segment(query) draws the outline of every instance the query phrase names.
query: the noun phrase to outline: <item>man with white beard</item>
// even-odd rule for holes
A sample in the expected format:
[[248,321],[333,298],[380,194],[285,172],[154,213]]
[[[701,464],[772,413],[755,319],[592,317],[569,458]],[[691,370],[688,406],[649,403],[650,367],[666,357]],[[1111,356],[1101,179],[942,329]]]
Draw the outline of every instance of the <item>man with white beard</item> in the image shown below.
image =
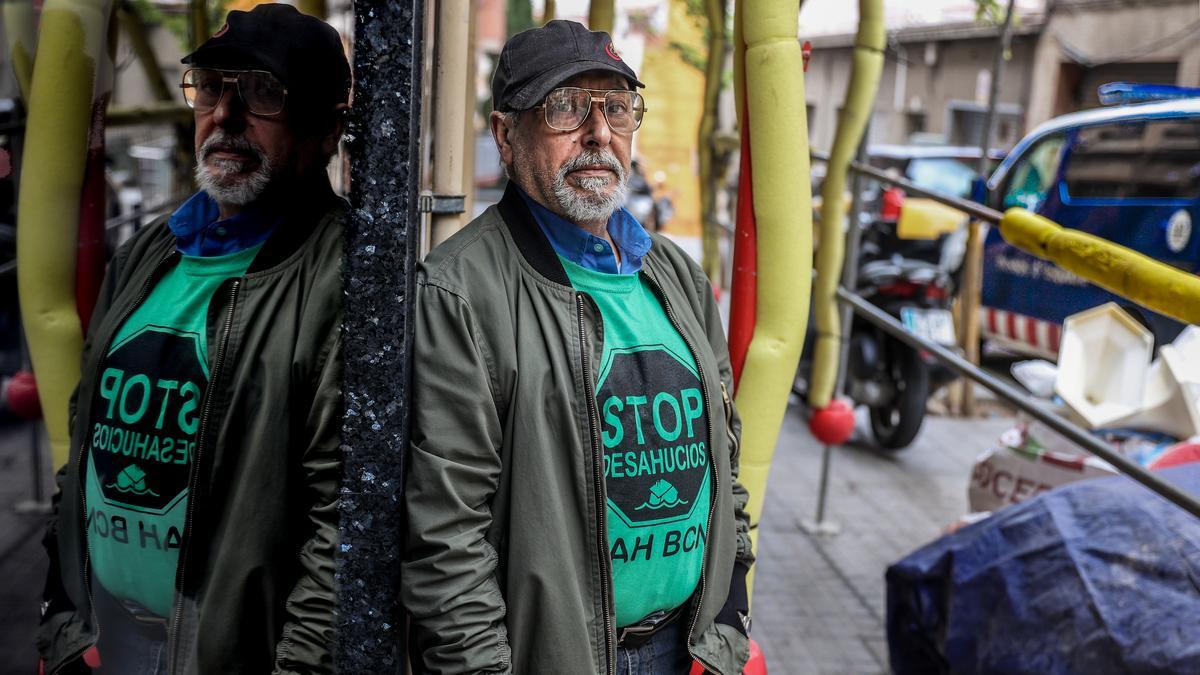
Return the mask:
[[47,547],[51,563],[38,642],[46,672],[95,672],[115,674],[329,672],[334,625],[333,574],[340,476],[341,278],[342,225],[348,206],[331,191],[325,168],[340,139],[351,72],[336,30],[288,5],[267,4],[229,14],[226,25],[187,58],[181,89],[196,117],[196,180],[201,189],[172,215],[141,230],[111,261],[89,331],[72,417],[73,457],[63,470]]
[[649,233],[623,208],[632,140],[645,112],[639,81],[605,34],[568,21],[554,21],[510,38],[500,56],[493,82],[491,130],[510,182],[502,200],[429,254],[418,274],[411,455],[406,490],[408,537],[401,578],[403,603],[411,614],[417,672],[618,673],[687,673],[695,661],[712,673],[740,673],[749,653],[745,575],[752,561],[745,491],[736,480],[739,424],[728,393],[731,376],[723,329],[710,285],[699,267],[669,240]]

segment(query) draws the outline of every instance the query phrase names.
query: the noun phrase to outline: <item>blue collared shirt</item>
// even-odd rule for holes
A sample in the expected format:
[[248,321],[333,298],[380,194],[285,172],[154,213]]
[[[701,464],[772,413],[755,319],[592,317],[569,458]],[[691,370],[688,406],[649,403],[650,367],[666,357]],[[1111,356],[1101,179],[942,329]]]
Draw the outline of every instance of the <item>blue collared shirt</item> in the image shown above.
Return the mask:
[[619,268],[611,246],[607,240],[595,236],[551,211],[534,200],[518,187],[518,192],[529,207],[534,219],[559,255],[587,269],[612,274],[635,274],[641,270],[643,257],[651,250],[652,239],[633,215],[623,208],[618,209],[609,219],[607,228],[621,255],[621,262]]
[[220,219],[218,204],[206,192],[200,191],[183,203],[169,218],[168,226],[176,238],[176,248],[183,254],[193,256],[218,256],[236,253],[261,244],[267,240],[282,220],[280,215],[270,213],[254,204],[250,205],[239,214],[226,219]]

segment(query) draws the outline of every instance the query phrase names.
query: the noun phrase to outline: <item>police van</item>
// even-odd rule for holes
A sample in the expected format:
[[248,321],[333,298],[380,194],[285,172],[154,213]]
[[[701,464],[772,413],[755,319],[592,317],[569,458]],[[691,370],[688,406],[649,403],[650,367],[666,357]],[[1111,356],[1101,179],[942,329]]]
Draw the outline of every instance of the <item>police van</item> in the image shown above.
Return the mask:
[[[1190,273],[1200,272],[1200,237],[1194,230],[1200,211],[1200,89],[1115,83],[1100,87],[1102,102],[1123,104],[1064,115],[1039,126],[1018,143],[986,183],[986,202],[994,208],[1024,207],[1059,224],[1107,239]],[[985,240],[981,321],[985,338],[1017,351],[1054,358],[1057,354],[1063,321],[1068,316],[1109,301],[1117,302],[1152,330],[1157,345],[1169,342],[1183,329],[1179,323],[1116,296],[1051,263],[1017,249],[1003,240],[997,227],[990,228]],[[1126,102],[1148,98],[1170,100],[1133,104]]]

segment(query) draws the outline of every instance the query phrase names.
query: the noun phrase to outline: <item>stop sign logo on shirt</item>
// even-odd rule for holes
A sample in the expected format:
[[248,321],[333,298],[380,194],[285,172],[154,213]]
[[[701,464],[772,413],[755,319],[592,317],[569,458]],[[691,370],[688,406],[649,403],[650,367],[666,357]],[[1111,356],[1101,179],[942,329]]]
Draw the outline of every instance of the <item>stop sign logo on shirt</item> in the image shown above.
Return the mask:
[[98,381],[91,411],[89,435],[92,461],[105,501],[152,513],[164,513],[185,493],[199,422],[201,401],[207,382],[207,374],[199,352],[196,335],[157,326],[148,326],[114,347],[106,359]]
[[597,394],[608,499],[618,516],[634,527],[685,520],[697,506],[697,496],[709,475],[708,420],[699,378],[691,366],[661,345],[644,345],[615,351],[601,376]]

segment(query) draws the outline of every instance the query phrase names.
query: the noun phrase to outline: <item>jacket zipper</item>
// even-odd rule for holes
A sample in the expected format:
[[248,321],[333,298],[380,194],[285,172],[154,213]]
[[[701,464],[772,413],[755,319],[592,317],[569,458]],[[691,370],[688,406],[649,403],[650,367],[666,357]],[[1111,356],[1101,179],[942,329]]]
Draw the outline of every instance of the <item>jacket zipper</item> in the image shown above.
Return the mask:
[[[672,308],[661,287],[651,275],[643,274],[655,291],[663,306],[668,319],[689,350],[695,363],[701,386],[703,399],[707,407],[706,422],[708,441],[709,466],[713,480],[713,488],[710,494],[710,505],[705,532],[711,534],[712,519],[717,495],[720,489],[719,476],[716,466],[712,440],[712,405],[700,359],[694,345],[681,328],[676,318]],[[707,560],[711,554],[711,547],[706,547],[700,578],[700,591],[685,640],[689,655],[707,669],[716,672],[716,670],[697,657],[692,649],[690,637],[695,630],[699,614],[699,609],[703,602],[706,589],[706,578]]]
[[732,459],[737,460],[740,456],[740,443],[734,435],[731,422],[733,417],[732,411],[733,405],[732,399],[728,391],[726,384],[722,380],[721,385],[726,421],[726,436],[732,450],[733,450]]
[[603,458],[600,454],[598,415],[590,365],[590,349],[586,335],[584,317],[584,293],[576,292],[577,311],[585,385],[585,393],[588,415],[593,463],[594,486],[598,504],[598,548],[600,552],[602,606],[604,621],[607,673],[615,673],[615,630],[613,626],[611,608],[612,600],[610,564],[608,550],[606,515],[606,493],[602,470]]
[[[91,587],[89,570],[90,558],[90,549],[87,538],[87,531],[90,526],[87,510],[86,497],[86,471],[85,467],[87,443],[82,441],[77,460],[76,474],[79,481],[79,491],[85,526],[84,535],[84,554],[82,570],[85,587],[89,602],[89,614],[95,630],[94,640],[66,659],[51,674],[56,675],[68,664],[78,658],[90,648],[98,644],[101,628],[95,614],[93,593]],[[173,250],[161,258],[152,269],[133,304],[126,308],[99,354],[93,374],[93,382],[98,381],[100,377],[100,369],[111,346],[112,339],[132,314],[145,300],[157,279],[161,277],[165,264],[176,256]],[[91,400],[85,405],[91,406]]]
[[231,282],[229,293],[229,305],[213,361],[213,365],[204,396],[195,452],[191,463],[187,506],[185,516],[183,536],[177,564],[175,609],[169,628],[167,650],[169,660],[168,673],[177,672],[176,667],[178,656],[176,650],[183,609],[183,593],[187,553],[195,508],[200,463],[207,435],[209,419],[211,415],[213,392],[218,384],[231,331],[234,312],[241,280],[236,279]]

